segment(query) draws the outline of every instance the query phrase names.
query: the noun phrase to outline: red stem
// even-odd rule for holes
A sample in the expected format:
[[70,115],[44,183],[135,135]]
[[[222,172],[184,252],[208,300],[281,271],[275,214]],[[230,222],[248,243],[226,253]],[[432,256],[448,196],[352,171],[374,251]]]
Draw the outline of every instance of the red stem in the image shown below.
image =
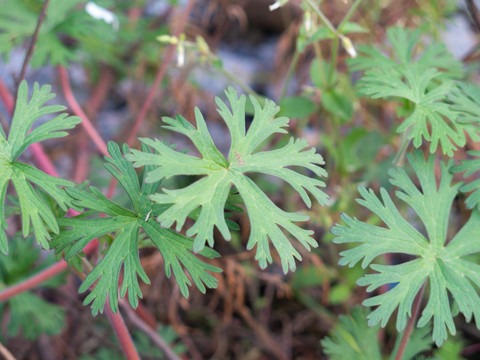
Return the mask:
[[127,327],[120,313],[112,313],[108,304],[109,304],[108,297],[107,297],[105,309],[106,314],[121,345],[125,356],[129,360],[140,360],[140,357],[132,340]]
[[417,318],[419,312],[423,294],[426,286],[426,281],[422,286],[414,301],[412,314],[407,324],[405,329],[396,355],[395,356],[395,360],[401,360],[405,351],[408,342],[412,333],[414,324]]
[[0,97],[10,115],[13,114],[14,104],[14,98],[10,91],[9,90],[5,85],[2,79],[0,77]]
[[105,156],[109,156],[107,149],[107,146],[105,142],[98,133],[90,121],[85,113],[76,100],[74,96],[68,79],[68,75],[66,69],[62,66],[58,66],[58,71],[63,92],[66,99],[73,112],[82,119],[82,124],[85,130],[88,134],[101,153]]
[[[7,300],[21,293],[32,289],[44,282],[66,270],[67,270],[68,266],[67,262],[62,259],[53,265],[41,271],[29,278],[25,280],[14,285],[8,287],[1,291],[0,292],[0,302]],[[96,249],[98,242],[96,241],[91,241],[83,250],[86,254],[90,254]]]

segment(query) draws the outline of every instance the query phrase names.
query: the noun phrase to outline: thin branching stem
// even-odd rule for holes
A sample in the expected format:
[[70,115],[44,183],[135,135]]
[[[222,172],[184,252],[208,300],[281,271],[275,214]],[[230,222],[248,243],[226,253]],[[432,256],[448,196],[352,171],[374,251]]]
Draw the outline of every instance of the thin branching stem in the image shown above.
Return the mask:
[[405,156],[408,146],[410,143],[410,138],[411,128],[410,126],[407,130],[402,133],[400,147],[397,153],[392,162],[393,167],[394,166],[401,166],[404,160]]
[[140,360],[140,357],[134,344],[123,318],[119,312],[113,313],[108,305],[109,301],[107,296],[105,310],[106,314],[121,345],[123,350],[123,353],[128,360]]
[[[140,126],[143,122],[152,103],[155,95],[163,79],[169,64],[172,60],[174,56],[176,48],[176,45],[172,44],[169,47],[161,65],[156,75],[153,83],[142,107],[136,118],[126,143],[131,146],[135,140]],[[183,32],[189,16],[195,2],[194,0],[190,0],[184,10],[178,25],[173,34],[173,36],[178,38]]]
[[418,316],[419,311],[424,291],[426,286],[426,281],[422,286],[415,299],[413,305],[413,309],[411,317],[409,319],[405,329],[402,336],[401,342],[399,346],[398,350],[395,356],[395,360],[401,360],[405,351],[408,341],[412,333],[414,325]]
[[351,17],[356,9],[360,4],[362,0],[356,0],[352,5],[340,23],[338,27],[341,27],[344,23],[348,22]]
[[294,54],[290,63],[286,77],[280,94],[280,99],[282,99],[286,96],[288,89],[290,83],[293,76],[293,74],[298,63],[298,61],[300,57],[300,52],[296,46],[296,48]]
[[28,65],[29,64],[36,46],[41,25],[45,19],[48,6],[50,0],[45,0],[38,18],[36,26],[32,38],[25,56],[24,61],[22,65],[21,71],[17,79],[17,86],[16,93],[18,92],[18,88],[25,76]]

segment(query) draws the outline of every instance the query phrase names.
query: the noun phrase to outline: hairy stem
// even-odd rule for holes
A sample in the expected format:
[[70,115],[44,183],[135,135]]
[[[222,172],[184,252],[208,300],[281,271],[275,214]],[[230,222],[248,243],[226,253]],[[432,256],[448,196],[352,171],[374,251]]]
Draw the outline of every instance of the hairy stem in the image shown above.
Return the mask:
[[108,305],[109,301],[107,296],[106,304],[105,308],[106,314],[122,347],[125,357],[129,360],[140,360],[140,357],[138,353],[124,321],[120,313],[113,313]]
[[18,92],[18,88],[25,76],[26,70],[34,52],[38,38],[39,31],[42,23],[45,18],[47,9],[49,4],[49,0],[45,0],[38,18],[35,30],[30,43],[29,47],[25,56],[23,64],[19,75],[17,81],[17,89],[16,93]]
[[[68,263],[63,259],[58,262],[52,265],[30,277],[14,285],[8,287],[0,291],[0,302],[5,301],[19,294],[37,287],[46,281],[54,277],[59,274],[68,269]],[[95,250],[97,246],[97,241],[88,244],[83,250],[86,254],[90,254]]]
[[405,351],[408,341],[412,333],[414,325],[418,316],[419,311],[421,302],[425,288],[426,281],[422,286],[414,301],[412,314],[408,321],[408,322],[404,331],[402,337],[398,350],[395,356],[395,360],[401,360]]

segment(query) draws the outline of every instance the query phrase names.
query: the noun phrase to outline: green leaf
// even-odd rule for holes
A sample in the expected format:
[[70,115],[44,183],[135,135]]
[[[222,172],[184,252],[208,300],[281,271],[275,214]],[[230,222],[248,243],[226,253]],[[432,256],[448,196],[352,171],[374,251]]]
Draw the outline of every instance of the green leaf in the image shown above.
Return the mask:
[[347,95],[334,89],[323,91],[321,99],[322,104],[325,109],[332,114],[337,116],[345,123],[351,120],[353,113],[353,105],[351,99]]
[[351,311],[351,315],[340,315],[338,324],[331,333],[329,337],[324,338],[321,342],[324,352],[332,360],[354,359],[375,360],[381,360],[382,358],[377,339],[379,327],[372,327],[368,326],[365,319],[368,313],[367,310],[357,306]]
[[458,114],[450,108],[447,95],[453,90],[454,86],[452,82],[444,82],[440,85],[431,87],[433,80],[439,76],[440,72],[434,69],[424,69],[416,64],[412,65],[370,70],[366,72],[360,83],[360,92],[373,98],[396,97],[406,99],[414,105],[412,113],[408,116],[398,128],[396,132],[407,132],[408,138],[413,140],[414,147],[421,147],[423,139],[430,141],[430,152],[434,153],[439,145],[442,149],[443,153],[452,156],[456,146],[462,147],[466,141],[463,126],[457,122]]
[[[435,177],[435,158],[431,155],[426,162],[421,151],[416,151],[414,155],[408,154],[407,159],[420,184],[419,190],[403,168],[391,169],[391,183],[399,189],[396,193],[397,197],[408,205],[418,217],[424,230],[420,231],[402,217],[385,189],[380,190],[381,198],[377,197],[373,191],[360,187],[359,191],[362,198],[356,201],[378,216],[388,227],[382,227],[364,223],[347,215],[341,215],[345,225],[337,225],[332,228],[336,243],[352,243],[358,245],[342,252],[340,264],[352,266],[363,259],[362,268],[369,266],[376,273],[368,274],[359,279],[357,283],[362,286],[366,286],[369,292],[387,284],[394,287],[383,294],[371,297],[362,303],[366,306],[378,306],[368,317],[370,326],[380,323],[384,327],[394,310],[398,308],[396,326],[398,331],[403,330],[411,313],[413,300],[425,282],[429,285],[428,301],[418,322],[418,327],[424,327],[433,317],[433,340],[440,346],[447,337],[447,327],[451,334],[455,334],[455,330],[449,297],[455,301],[460,311],[469,322],[474,314],[478,328],[480,317],[480,299],[473,284],[480,286],[480,266],[462,257],[480,252],[478,240],[480,233],[480,211],[474,211],[468,221],[450,242],[446,242],[451,205],[462,183],[451,185],[452,175],[449,171],[454,161],[440,164],[441,177],[438,184]],[[372,264],[376,257],[387,253],[399,253],[411,255],[415,259],[396,265],[386,265]]]
[[[382,351],[381,345],[378,341],[379,326],[370,327],[367,323],[366,318],[369,314],[368,310],[362,308],[358,306],[353,309],[349,315],[340,315],[339,322],[331,332],[329,337],[324,338],[321,342],[325,352],[331,360],[355,359],[376,360],[384,359],[381,355]],[[428,325],[423,328],[414,330],[411,335],[408,342],[401,360],[406,360],[415,359],[417,355],[430,349],[432,344],[430,337],[431,328]],[[393,360],[398,350],[403,333],[398,333],[394,349],[391,353],[389,359]]]
[[402,65],[407,66],[415,63],[421,70],[434,69],[442,72],[441,77],[444,78],[457,79],[463,77],[462,63],[454,58],[452,54],[447,51],[445,45],[434,41],[429,43],[423,52],[418,51],[423,47],[421,43],[421,32],[418,30],[405,29],[400,27],[392,27],[387,30],[387,37],[391,47],[390,51],[391,55],[389,57],[373,46],[359,46],[357,50],[359,55],[355,58],[347,59],[347,62],[351,70],[363,70],[374,69],[383,70],[388,69]]
[[30,340],[34,340],[43,334],[50,336],[60,333],[65,325],[65,309],[61,307],[47,302],[30,292],[24,292],[10,299],[8,306],[10,313],[10,320],[7,328],[9,336],[15,336],[19,335],[21,330],[22,337]]
[[45,174],[29,165],[15,161],[28,146],[34,143],[48,139],[62,137],[68,134],[64,130],[71,129],[82,120],[77,117],[69,117],[65,114],[59,115],[29,132],[35,121],[42,116],[62,111],[66,108],[59,105],[44,105],[56,95],[51,92],[51,87],[47,85],[40,87],[38,83],[34,84],[32,96],[28,100],[28,86],[24,80],[20,85],[8,139],[3,129],[0,134],[0,249],[3,253],[7,253],[8,249],[5,232],[7,225],[5,218],[5,201],[7,186],[11,181],[16,190],[22,215],[22,227],[23,235],[27,236],[30,232],[31,223],[36,239],[44,248],[48,248],[49,232],[58,233],[59,230],[56,219],[52,211],[32,184],[41,188],[50,196],[55,199],[59,206],[65,211],[71,206],[71,200],[62,187],[74,186],[72,182]]
[[359,83],[360,92],[373,98],[394,97],[407,100],[412,111],[396,131],[405,133],[417,148],[421,146],[423,140],[430,141],[430,151],[434,153],[439,145],[442,149],[443,153],[452,156],[455,149],[465,144],[465,131],[478,137],[477,132],[473,125],[465,125],[458,122],[458,112],[450,108],[449,96],[455,87],[451,80],[463,77],[462,64],[447,51],[444,44],[431,42],[422,53],[421,34],[419,30],[414,31],[397,27],[387,29],[387,37],[391,46],[391,55],[389,56],[372,46],[358,46],[359,57],[347,60],[351,70],[366,70],[365,75]]
[[[471,159],[461,160],[459,165],[453,167],[452,171],[455,173],[465,172],[463,177],[467,177],[473,174],[478,172],[480,169],[480,151],[469,151],[468,155],[476,157]],[[468,209],[478,208],[480,203],[480,179],[476,178],[474,180],[462,186],[460,189],[463,192],[473,192],[466,198],[466,205]]]
[[[218,268],[202,261],[192,253],[192,240],[170,230],[162,228],[153,218],[160,215],[164,208],[148,199],[149,195],[158,188],[154,185],[140,183],[132,164],[125,160],[117,144],[109,142],[108,151],[111,156],[106,158],[105,168],[116,178],[131,200],[132,210],[124,208],[110,200],[93,187],[88,191],[76,189],[67,189],[76,206],[93,211],[94,218],[77,217],[58,219],[59,225],[65,228],[51,243],[57,254],[65,250],[67,260],[80,252],[91,241],[100,236],[113,233],[115,236],[105,255],[95,268],[89,273],[78,291],[83,292],[94,286],[84,302],[86,304],[92,303],[92,314],[101,313],[108,295],[112,312],[118,311],[118,299],[117,292],[121,270],[123,265],[123,280],[120,290],[120,297],[124,297],[128,289],[129,302],[135,309],[138,305],[138,297],[142,298],[137,276],[146,283],[150,282],[141,265],[138,253],[140,231],[144,232],[162,254],[165,264],[165,271],[168,278],[173,273],[182,294],[187,298],[189,293],[188,287],[192,283],[185,273],[185,269],[199,290],[205,292],[207,288],[216,288],[216,280],[209,272],[220,272]],[[216,257],[217,253],[211,249],[206,249],[199,254],[211,258]],[[128,145],[123,146],[123,155],[129,151]],[[108,216],[99,217],[102,213]]]
[[284,97],[279,104],[281,109],[277,116],[284,116],[294,118],[303,118],[307,117],[313,113],[317,110],[315,103],[311,100],[307,98],[299,96]]
[[449,98],[453,102],[451,109],[457,112],[459,116],[458,119],[459,124],[461,124],[472,140],[476,142],[480,141],[480,135],[478,129],[478,125],[480,122],[480,86],[471,83],[457,82],[458,87],[451,92]]
[[[93,37],[105,40],[113,31],[112,26],[91,17],[79,4],[84,2],[81,0],[51,0],[47,9],[46,15],[38,33],[38,38],[35,51],[32,58],[31,64],[34,69],[48,64],[53,65],[65,65],[77,59],[74,46],[75,40],[81,45],[84,39]],[[12,49],[25,43],[34,33],[40,12],[42,8],[41,3],[24,0],[3,0],[2,5],[2,10],[0,14],[0,55],[8,55]],[[65,44],[62,39],[66,37],[72,40]]]
[[247,132],[245,121],[245,96],[238,96],[234,89],[230,88],[226,93],[231,110],[224,102],[217,98],[218,111],[227,125],[231,138],[231,145],[227,161],[215,146],[206,126],[205,120],[198,109],[195,110],[196,120],[196,128],[181,117],[164,119],[169,129],[184,134],[190,139],[201,154],[201,158],[188,155],[174,150],[159,140],[141,139],[143,143],[152,147],[158,154],[135,150],[127,157],[137,167],[149,165],[157,168],[147,173],[146,181],[151,183],[179,175],[202,175],[200,179],[187,187],[174,190],[166,189],[149,197],[157,203],[169,205],[169,208],[157,217],[162,226],[169,227],[176,223],[177,232],[182,229],[189,214],[197,208],[201,208],[200,214],[192,227],[187,230],[187,236],[195,236],[193,249],[197,252],[204,248],[206,241],[212,247],[214,242],[213,235],[215,226],[227,241],[232,237],[225,221],[224,209],[226,199],[232,185],[237,189],[244,203],[250,220],[251,228],[247,249],[256,248],[256,257],[261,268],[265,268],[272,260],[269,245],[269,238],[280,255],[284,272],[295,269],[295,258],[301,259],[300,255],[281,229],[286,230],[306,248],[317,245],[316,241],[311,237],[312,233],[299,227],[295,222],[305,221],[309,218],[302,214],[286,212],[277,207],[265,194],[246,174],[251,173],[261,173],[275,176],[288,182],[300,195],[305,204],[310,208],[311,200],[307,191],[321,204],[327,203],[327,195],[319,189],[325,185],[322,181],[297,172],[289,167],[305,168],[317,176],[326,176],[326,172],[320,165],[324,164],[322,157],[309,147],[306,140],[291,138],[287,145],[279,149],[268,151],[258,151],[259,146],[272,135],[278,133],[285,133],[289,120],[284,117],[275,117],[280,108],[271,101],[266,99],[263,108],[254,97],[250,97],[256,113]]

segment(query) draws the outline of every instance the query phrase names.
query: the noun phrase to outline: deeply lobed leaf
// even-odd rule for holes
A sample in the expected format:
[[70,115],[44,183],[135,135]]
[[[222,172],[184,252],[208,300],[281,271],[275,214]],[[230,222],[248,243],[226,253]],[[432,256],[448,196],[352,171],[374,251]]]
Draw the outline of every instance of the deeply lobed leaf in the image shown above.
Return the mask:
[[[375,214],[385,223],[386,227],[377,226],[364,223],[347,215],[342,215],[345,225],[337,224],[332,229],[332,233],[336,236],[333,242],[359,244],[354,247],[341,253],[340,264],[353,266],[363,258],[362,267],[370,266],[374,273],[365,275],[356,282],[362,286],[366,286],[369,292],[387,284],[392,288],[381,295],[374,296],[364,301],[364,306],[378,306],[368,317],[370,325],[380,324],[384,327],[394,311],[397,310],[397,331],[403,330],[410,316],[413,301],[423,285],[428,282],[429,292],[427,305],[423,310],[418,323],[419,327],[425,326],[433,318],[433,339],[439,346],[447,337],[447,327],[450,333],[455,334],[449,295],[455,300],[459,310],[469,321],[474,315],[478,328],[480,317],[480,298],[474,285],[480,284],[478,273],[480,266],[462,257],[479,252],[480,246],[476,240],[480,234],[480,212],[474,211],[468,221],[451,241],[447,243],[447,230],[451,206],[461,184],[451,184],[452,176],[450,172],[453,161],[440,164],[440,182],[435,181],[435,160],[433,155],[425,161],[421,152],[417,151],[412,155],[407,155],[408,161],[419,183],[419,189],[404,169],[398,167],[390,172],[390,182],[398,188],[396,196],[407,204],[418,217],[420,231],[401,216],[386,190],[381,189],[381,199],[376,196],[373,191],[359,188],[362,198],[357,201]],[[371,264],[378,256],[387,253],[399,253],[411,255],[415,259],[396,265],[385,265]]]
[[292,138],[284,147],[270,151],[259,151],[259,147],[273,134],[286,132],[285,128],[289,121],[286,117],[275,117],[279,110],[273,101],[266,100],[263,106],[254,98],[250,97],[254,110],[254,118],[247,132],[245,121],[245,110],[246,96],[238,96],[234,88],[225,91],[230,107],[217,97],[218,111],[228,128],[231,139],[231,143],[228,158],[224,158],[213,142],[203,117],[199,110],[195,109],[196,128],[180,116],[164,119],[167,128],[185,135],[191,140],[201,155],[201,158],[178,152],[159,140],[139,139],[145,144],[152,147],[156,153],[134,150],[126,157],[137,167],[148,165],[156,168],[147,172],[146,181],[152,183],[178,175],[199,175],[203,177],[183,189],[166,189],[149,197],[156,202],[170,207],[156,218],[163,227],[171,227],[175,222],[177,231],[183,228],[186,219],[199,209],[199,214],[194,223],[187,231],[187,236],[195,236],[193,248],[195,252],[202,250],[206,243],[213,247],[214,239],[214,228],[217,228],[226,240],[230,239],[231,235],[226,223],[224,211],[226,201],[232,185],[237,189],[244,203],[250,220],[251,228],[247,249],[251,249],[256,246],[256,258],[263,269],[272,261],[269,245],[270,239],[280,256],[284,272],[295,269],[295,258],[301,259],[300,254],[290,242],[282,230],[287,231],[307,249],[317,246],[316,241],[311,237],[312,233],[299,227],[295,222],[308,220],[306,216],[299,214],[286,212],[277,207],[246,174],[253,173],[262,173],[275,176],[288,182],[300,195],[306,206],[311,207],[310,194],[322,205],[327,203],[327,195],[320,189],[326,185],[318,179],[307,176],[291,168],[295,167],[307,169],[320,178],[327,175],[322,166],[324,162],[321,156],[313,149],[309,149],[306,141]]
[[71,205],[71,199],[62,187],[74,186],[72,182],[48,175],[39,170],[16,160],[27,147],[34,143],[48,139],[62,137],[68,134],[64,130],[71,129],[82,120],[77,117],[69,117],[65,114],[59,115],[29,132],[35,121],[45,115],[63,111],[65,107],[58,105],[45,105],[45,103],[55,97],[49,85],[40,86],[35,82],[31,98],[28,97],[28,85],[24,80],[20,85],[11,126],[8,136],[0,125],[0,250],[7,254],[8,248],[5,231],[7,227],[5,216],[5,202],[7,187],[11,181],[16,190],[22,215],[22,227],[23,235],[27,236],[30,232],[31,223],[36,239],[44,248],[48,248],[49,232],[58,233],[59,230],[56,219],[48,205],[44,201],[32,184],[42,188],[45,193],[54,198],[60,207],[66,211]]
[[408,115],[396,131],[403,133],[413,141],[413,145],[417,148],[421,146],[423,140],[430,141],[430,152],[434,153],[440,145],[443,153],[451,157],[456,148],[465,146],[465,131],[475,139],[479,138],[478,128],[471,124],[462,124],[459,120],[459,114],[457,110],[450,107],[450,95],[454,93],[455,86],[451,79],[459,79],[462,75],[462,64],[446,51],[444,44],[432,43],[419,55],[415,56],[420,46],[420,32],[396,27],[388,29],[387,36],[393,48],[391,56],[386,56],[373,47],[361,47],[359,51],[361,55],[354,59],[350,59],[349,63],[352,70],[366,70],[364,75],[359,84],[360,92],[373,98],[384,98],[391,97],[404,99],[413,105]]
[[[105,255],[95,268],[89,273],[79,290],[81,292],[92,290],[83,303],[87,304],[92,303],[92,314],[102,312],[108,296],[110,307],[114,313],[118,310],[118,287],[120,279],[120,273],[123,266],[123,278],[119,296],[124,297],[128,291],[129,302],[135,309],[142,295],[137,276],[146,283],[150,282],[141,265],[138,253],[140,231],[144,232],[160,251],[164,259],[166,275],[170,278],[172,271],[182,294],[188,298],[191,282],[185,271],[189,273],[190,277],[200,291],[205,292],[207,288],[216,288],[216,279],[208,272],[220,272],[218,268],[204,262],[192,253],[192,240],[162,227],[153,219],[164,210],[147,198],[157,187],[146,184],[141,186],[137,175],[130,162],[124,159],[121,149],[115,143],[110,142],[107,149],[112,158],[106,158],[105,168],[116,178],[131,200],[133,210],[127,209],[113,202],[92,186],[89,191],[74,189],[68,190],[76,206],[90,210],[86,219],[84,215],[74,218],[64,218],[59,220],[59,224],[64,228],[51,244],[56,249],[56,253],[66,252],[67,259],[77,255],[91,240],[107,234],[114,234],[114,238]],[[199,254],[211,258],[216,257],[217,253],[211,249],[206,249]],[[125,144],[123,150],[124,155],[130,150]],[[98,217],[102,212],[107,217]]]

